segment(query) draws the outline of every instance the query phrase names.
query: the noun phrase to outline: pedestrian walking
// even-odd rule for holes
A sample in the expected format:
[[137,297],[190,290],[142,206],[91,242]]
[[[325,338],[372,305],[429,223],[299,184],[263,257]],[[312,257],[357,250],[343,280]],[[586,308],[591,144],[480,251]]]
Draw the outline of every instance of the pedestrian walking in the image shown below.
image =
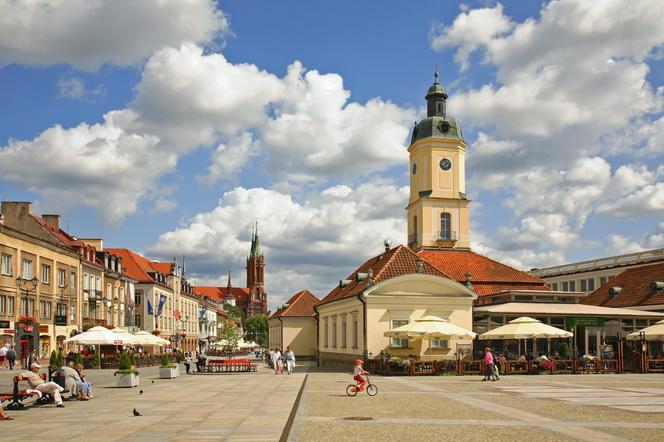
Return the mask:
[[275,371],[275,375],[278,374],[283,374],[283,363],[280,350],[276,348],[272,356],[273,368],[274,366]]
[[16,352],[13,346],[10,346],[7,353],[7,359],[9,366],[9,370],[13,370],[15,364],[16,358]]
[[191,363],[192,362],[191,353],[185,353],[185,358],[184,363],[186,370],[186,374],[188,374],[190,373]]
[[5,366],[6,358],[7,358],[8,346],[9,345],[5,344],[0,347],[0,367],[4,367]]
[[286,365],[287,372],[289,375],[293,373],[295,364],[295,357],[294,353],[288,345],[285,353]]
[[499,362],[495,352],[491,349],[491,354],[493,359],[494,379],[496,380],[500,380],[499,371],[499,366],[498,362]]
[[486,347],[485,350],[484,362],[485,368],[484,377],[481,381],[486,381],[488,380],[495,381],[494,374],[494,360],[490,348]]

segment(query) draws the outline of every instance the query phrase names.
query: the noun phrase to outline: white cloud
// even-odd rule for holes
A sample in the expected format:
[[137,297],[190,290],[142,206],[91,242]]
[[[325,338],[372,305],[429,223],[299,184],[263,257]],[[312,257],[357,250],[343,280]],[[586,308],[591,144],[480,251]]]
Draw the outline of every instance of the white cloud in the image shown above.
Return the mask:
[[457,16],[452,25],[448,26],[442,26],[433,30],[431,34],[431,47],[435,50],[441,50],[447,47],[457,47],[455,59],[463,71],[468,67],[471,54],[482,46],[487,45],[498,36],[510,31],[513,26],[512,21],[503,14],[503,7],[499,2],[495,7],[468,10],[468,5],[459,5],[463,12]]
[[615,217],[624,218],[633,218],[645,215],[664,215],[664,181],[659,183],[648,185],[640,189],[629,195],[612,202],[608,202],[603,204],[598,207],[597,212]]
[[408,198],[407,187],[399,188],[390,183],[378,181],[362,184],[355,187],[337,186],[326,189],[301,202],[295,201],[290,195],[262,188],[247,189],[238,187],[224,194],[216,208],[211,211],[196,215],[179,228],[161,235],[158,240],[149,250],[151,254],[165,257],[185,253],[192,269],[196,268],[202,278],[213,279],[230,267],[236,275],[243,268],[249,245],[249,236],[253,219],[259,220],[260,241],[266,257],[267,289],[272,294],[270,303],[283,302],[298,290],[309,288],[319,294],[325,294],[342,278],[365,258],[380,252],[384,238],[391,238],[396,244],[404,241],[406,229],[403,210]]
[[162,1],[158,0],[0,0],[0,62],[42,65],[60,63],[68,63],[82,69],[92,70],[107,62],[119,65],[131,65],[151,55],[154,51],[166,46],[178,46],[184,42],[207,43],[228,30],[228,20],[222,11],[218,10],[213,0]]
[[92,125],[82,123],[68,130],[58,125],[48,129],[32,140],[26,141],[10,141],[8,146],[0,149],[0,172],[5,180],[13,182],[42,195],[42,205],[55,209],[78,204],[83,204],[93,208],[109,224],[117,224],[129,213],[136,211],[140,199],[161,175],[175,166],[176,157],[157,148],[158,141],[156,137],[128,132],[127,129],[137,117],[132,111],[112,111],[104,115],[104,123]]
[[635,252],[639,252],[644,250],[642,246],[637,242],[630,237],[623,235],[617,234],[613,234],[608,237],[609,241],[609,245],[606,250],[607,255],[613,255],[626,254]]
[[83,79],[75,77],[61,77],[57,83],[60,97],[75,100],[81,100],[89,102],[94,102],[99,98],[105,96],[106,92],[103,86],[99,85],[93,89],[89,89],[86,85]]
[[660,248],[664,247],[664,220],[663,222],[658,223],[654,231],[646,235],[645,239],[644,244],[646,248]]
[[210,164],[206,175],[197,175],[198,180],[206,184],[211,185],[222,179],[229,180],[237,178],[238,172],[256,152],[258,148],[254,141],[251,133],[246,132],[231,140],[226,144],[220,144],[212,154]]

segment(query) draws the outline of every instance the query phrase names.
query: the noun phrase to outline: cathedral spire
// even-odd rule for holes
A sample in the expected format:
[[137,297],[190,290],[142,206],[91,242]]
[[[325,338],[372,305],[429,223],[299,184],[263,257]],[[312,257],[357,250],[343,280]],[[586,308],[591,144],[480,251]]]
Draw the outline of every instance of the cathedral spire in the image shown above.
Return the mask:
[[257,220],[252,235],[252,242],[250,256],[261,256],[262,254],[260,248],[258,230],[258,225]]

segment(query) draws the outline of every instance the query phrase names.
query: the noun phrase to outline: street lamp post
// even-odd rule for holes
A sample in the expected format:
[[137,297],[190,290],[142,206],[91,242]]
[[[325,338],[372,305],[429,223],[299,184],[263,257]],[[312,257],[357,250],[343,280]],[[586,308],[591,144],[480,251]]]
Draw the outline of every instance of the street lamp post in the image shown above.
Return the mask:
[[[28,311],[30,305],[29,300],[30,292],[37,289],[39,282],[38,278],[36,276],[31,279],[27,279],[19,276],[15,281],[18,289],[26,292],[22,295],[25,300],[25,311],[23,311],[23,305],[20,306],[21,310],[21,315],[18,317],[25,317],[26,322],[30,317],[33,324],[32,325],[32,330],[30,331],[31,339],[26,339],[26,346],[21,345],[21,333],[27,333],[26,328],[20,329],[18,320],[15,325],[16,334],[15,339],[15,346],[20,349],[20,355],[21,361],[34,350],[35,325],[38,331],[38,325],[34,319],[34,304],[32,310]],[[38,340],[38,332],[37,334],[37,342]]]

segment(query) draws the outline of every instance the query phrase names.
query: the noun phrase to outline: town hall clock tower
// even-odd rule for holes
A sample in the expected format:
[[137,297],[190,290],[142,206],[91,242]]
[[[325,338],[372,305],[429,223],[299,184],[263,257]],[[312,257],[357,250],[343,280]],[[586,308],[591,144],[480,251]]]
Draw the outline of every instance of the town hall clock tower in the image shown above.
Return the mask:
[[416,250],[427,248],[470,249],[469,202],[465,193],[465,155],[466,145],[460,125],[454,119],[447,115],[446,108],[447,94],[438,80],[437,70],[433,82],[426,95],[428,116],[415,125],[408,151],[410,155],[410,196],[407,208],[408,224],[408,244],[411,249]]

